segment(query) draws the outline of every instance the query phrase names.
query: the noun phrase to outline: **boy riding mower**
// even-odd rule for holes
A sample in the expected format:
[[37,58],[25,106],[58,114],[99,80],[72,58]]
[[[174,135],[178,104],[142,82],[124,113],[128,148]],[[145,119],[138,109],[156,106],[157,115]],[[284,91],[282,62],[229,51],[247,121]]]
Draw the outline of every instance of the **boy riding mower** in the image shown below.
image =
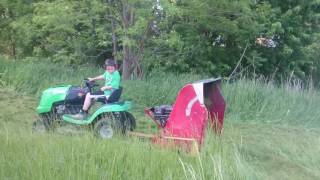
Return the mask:
[[49,88],[43,91],[39,104],[37,108],[37,112],[41,118],[33,124],[34,127],[41,123],[43,124],[46,130],[54,130],[56,127],[61,126],[67,122],[76,125],[86,125],[93,129],[95,135],[100,138],[107,139],[111,138],[115,133],[124,134],[134,129],[136,125],[135,118],[127,111],[131,109],[132,105],[130,101],[119,101],[122,91],[122,87],[112,92],[112,93],[108,99],[100,98],[95,100],[103,104],[102,106],[98,108],[95,112],[83,120],[77,120],[67,115],[77,114],[82,108],[85,98],[86,93],[90,92],[91,93],[98,84],[93,81],[89,81],[88,79],[84,79],[81,86],[63,85]]

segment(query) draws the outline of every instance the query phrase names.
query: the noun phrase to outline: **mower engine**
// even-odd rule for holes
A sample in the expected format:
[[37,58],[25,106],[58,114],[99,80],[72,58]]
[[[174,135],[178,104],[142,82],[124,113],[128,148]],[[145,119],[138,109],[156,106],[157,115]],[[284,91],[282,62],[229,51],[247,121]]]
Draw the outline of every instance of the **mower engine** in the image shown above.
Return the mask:
[[170,114],[172,110],[172,106],[170,105],[162,105],[160,106],[156,106],[150,109],[150,111],[152,111],[155,120],[158,125],[158,126],[165,127],[167,120],[168,119]]

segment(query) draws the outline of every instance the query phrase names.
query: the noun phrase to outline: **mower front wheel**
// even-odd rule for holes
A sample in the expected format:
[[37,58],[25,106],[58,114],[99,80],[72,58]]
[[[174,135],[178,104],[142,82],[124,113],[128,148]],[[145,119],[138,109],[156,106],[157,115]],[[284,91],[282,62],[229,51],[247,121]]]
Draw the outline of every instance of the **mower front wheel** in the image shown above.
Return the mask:
[[32,123],[32,131],[34,132],[38,132],[43,133],[47,131],[43,121],[42,119],[38,119]]
[[45,127],[46,131],[54,130],[55,121],[57,120],[57,117],[55,116],[53,112],[48,112],[50,113],[46,113],[40,114],[40,118],[43,123],[44,127]]

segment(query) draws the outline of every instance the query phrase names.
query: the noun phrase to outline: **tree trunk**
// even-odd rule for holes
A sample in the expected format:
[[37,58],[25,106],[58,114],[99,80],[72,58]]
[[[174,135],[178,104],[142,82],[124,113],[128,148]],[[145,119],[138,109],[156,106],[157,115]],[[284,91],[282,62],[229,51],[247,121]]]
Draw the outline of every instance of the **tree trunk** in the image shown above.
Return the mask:
[[112,18],[111,22],[112,32],[112,38],[113,50],[112,54],[114,59],[116,60],[117,50],[117,38],[115,32],[116,27],[115,27],[116,25],[113,18]]
[[[142,35],[141,39],[136,43],[138,44],[134,46],[130,43],[124,41],[123,46],[123,57],[122,76],[123,80],[125,80],[130,79],[132,75],[133,75],[138,78],[142,78],[143,74],[140,64],[140,59],[142,59],[143,55],[144,48],[144,44],[148,36],[152,24],[152,20],[150,19],[144,32]],[[133,26],[135,22],[135,16],[133,7],[128,3],[123,3],[122,6],[122,18],[124,34],[124,39],[127,40],[132,40],[132,36],[131,38],[129,33],[128,35],[129,28]]]
[[[130,79],[133,69],[133,63],[131,58],[132,56],[132,48],[129,44],[125,42],[123,45],[123,59],[122,78],[123,80],[127,80]],[[125,40],[129,38],[127,33],[129,28],[133,23],[133,12],[132,8],[128,3],[124,3],[122,7],[122,14],[124,33]]]
[[10,45],[11,43],[11,58],[12,56],[15,60],[16,58],[16,44],[13,38],[12,36],[10,41],[11,41]]
[[[108,14],[110,18],[111,16],[111,23],[112,39],[112,44],[113,46],[112,55],[114,59],[115,60],[116,60],[117,50],[117,38],[115,33],[116,27],[116,23],[114,17],[112,17],[112,14],[109,10]],[[110,4],[108,5],[112,7],[113,3],[113,1],[112,0],[108,0],[108,2],[106,3]]]
[[130,51],[131,53],[130,47],[127,45],[126,44],[123,48],[123,58],[122,75],[122,79],[125,80],[126,80],[130,79],[132,72],[132,65]]

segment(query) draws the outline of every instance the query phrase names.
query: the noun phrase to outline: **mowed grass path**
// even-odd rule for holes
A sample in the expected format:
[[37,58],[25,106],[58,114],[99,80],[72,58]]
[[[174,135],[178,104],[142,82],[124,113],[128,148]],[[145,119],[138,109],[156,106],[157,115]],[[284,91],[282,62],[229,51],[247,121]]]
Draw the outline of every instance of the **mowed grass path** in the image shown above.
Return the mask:
[[[108,141],[104,141],[94,138],[89,131],[75,135],[55,133],[33,133],[31,129],[32,122],[36,117],[35,108],[37,104],[37,98],[22,95],[10,89],[0,89],[0,179],[320,179],[320,132],[318,128],[306,128],[280,125],[265,124],[254,121],[256,123],[248,123],[226,118],[224,132],[219,138],[208,132],[205,147],[199,156],[191,156],[177,150],[163,149],[152,145],[147,141],[143,141],[133,138],[124,138],[118,137]],[[140,124],[153,124],[144,117],[138,114],[137,121],[138,129]]]

